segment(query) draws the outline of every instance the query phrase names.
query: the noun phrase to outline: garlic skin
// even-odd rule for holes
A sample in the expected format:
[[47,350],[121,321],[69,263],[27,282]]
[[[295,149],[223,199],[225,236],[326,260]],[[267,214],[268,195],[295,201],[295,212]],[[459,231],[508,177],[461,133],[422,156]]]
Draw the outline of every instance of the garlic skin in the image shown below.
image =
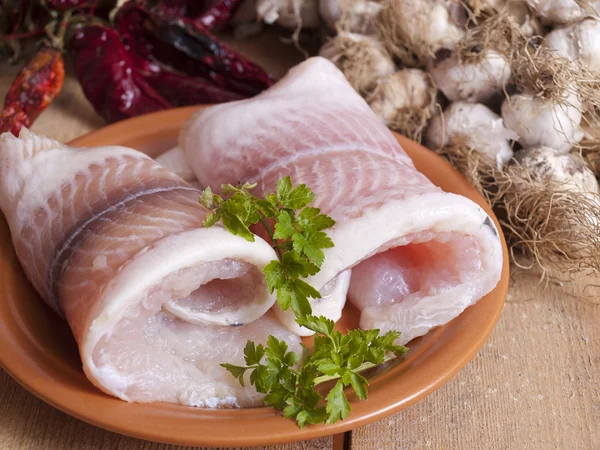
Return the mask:
[[391,2],[390,7],[382,13],[393,15],[393,20],[389,21],[396,29],[388,30],[388,34],[397,36],[402,41],[406,41],[409,46],[425,46],[432,54],[442,48],[453,49],[456,45],[465,35],[464,25],[466,21],[466,14],[463,18],[464,10],[460,4],[449,0],[400,0]]
[[402,69],[380,80],[372,94],[368,97],[367,101],[376,115],[388,126],[396,124],[402,120],[402,114],[407,114],[427,111],[432,114],[432,101],[436,94],[436,90],[429,75],[425,71],[418,69]]
[[526,0],[527,4],[531,7],[537,16],[541,19],[544,24],[551,25],[556,25],[567,24],[584,16],[585,14],[584,9],[578,4],[576,0]]
[[511,74],[510,64],[501,54],[493,50],[486,50],[482,60],[476,63],[460,63],[456,54],[451,55],[450,58],[434,60],[429,70],[439,88],[449,100],[454,101],[462,100],[474,103],[482,103],[487,101],[507,84]]
[[562,153],[567,153],[574,145],[582,140],[584,135],[580,127],[582,117],[580,100],[574,92],[566,92],[564,96],[564,104],[558,104],[551,100],[547,100],[529,93],[525,93],[512,95],[503,102],[501,109],[502,117],[506,126],[515,131],[519,136],[518,142],[524,147],[548,146]]
[[475,9],[477,2],[480,10],[490,10],[498,11],[502,9],[506,4],[506,0],[481,0],[478,2],[472,1],[468,3],[471,7],[471,8]]
[[535,35],[542,35],[543,31],[543,28],[539,20],[531,10],[527,3],[523,0],[480,0],[480,6],[481,10],[490,10],[495,12],[499,12],[506,8],[509,17],[511,17],[518,26],[521,33],[526,37],[531,37]]
[[285,28],[292,29],[317,28],[320,24],[320,18],[318,12],[318,0],[258,0],[256,10],[258,17],[268,24],[276,23]]
[[519,27],[520,32],[526,37],[541,36],[544,32],[543,27],[539,20],[530,9],[525,1],[517,0],[512,1],[510,0],[507,3],[509,16],[512,17]]
[[591,146],[588,144],[594,144],[596,147],[600,141],[600,127],[598,127],[594,120],[584,114],[581,123],[581,129],[584,136],[582,142],[583,146]]
[[588,17],[570,26],[555,29],[546,36],[544,40],[543,45],[552,50],[558,55],[563,57],[584,67],[592,72],[600,73],[600,20],[592,17]]
[[378,80],[394,72],[396,67],[390,55],[381,42],[374,37],[345,32],[340,32],[339,34],[325,43],[319,51],[319,55],[330,60],[340,69],[357,92],[364,94],[372,91]]
[[428,147],[433,150],[449,146],[466,146],[495,160],[499,168],[508,162],[514,155],[509,140],[515,140],[519,137],[512,131],[504,126],[502,118],[482,104],[462,102],[453,102],[441,115],[433,118],[427,131],[426,142]]
[[[517,151],[514,157],[515,168],[519,166],[525,170],[532,180],[546,186],[550,183],[555,183],[560,186],[561,190],[586,194],[592,194],[593,197],[600,193],[598,183],[594,174],[581,157],[576,154],[569,153],[565,154],[557,151],[549,147],[539,146],[541,147],[532,147]],[[526,178],[525,173],[522,178]]]
[[322,20],[330,29],[335,30],[339,28],[350,32],[368,35],[374,34],[376,32],[378,16],[384,8],[384,5],[380,2],[368,0],[319,0],[319,13]]

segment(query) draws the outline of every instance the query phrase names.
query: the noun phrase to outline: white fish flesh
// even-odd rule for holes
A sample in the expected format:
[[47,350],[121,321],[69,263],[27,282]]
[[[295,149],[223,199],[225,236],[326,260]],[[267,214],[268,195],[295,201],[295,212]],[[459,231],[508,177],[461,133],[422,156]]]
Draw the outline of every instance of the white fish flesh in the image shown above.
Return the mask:
[[101,389],[124,400],[142,402],[161,401],[208,407],[255,405],[262,398],[250,385],[244,388],[218,364],[224,362],[243,363],[243,346],[248,338],[264,343],[269,334],[285,340],[292,350],[300,350],[298,337],[283,328],[268,311],[276,299],[267,293],[262,268],[276,257],[271,246],[259,237],[252,243],[233,235],[219,225],[209,229],[201,227],[206,214],[198,202],[200,192],[140,152],[117,146],[75,149],[23,130],[19,139],[6,132],[0,136],[0,207],[9,224],[16,253],[27,276],[44,300],[67,320],[77,341],[85,373],[92,382]]
[[197,182],[196,176],[191,168],[186,161],[183,152],[179,146],[175,146],[162,154],[155,159],[157,163],[179,176],[181,178],[189,183]]
[[[319,290],[352,268],[349,298],[361,311],[360,327],[402,331],[402,344],[426,333],[432,328],[447,323],[494,288],[500,277],[502,265],[502,251],[497,229],[488,215],[475,203],[461,196],[444,192],[418,172],[391,132],[381,124],[365,102],[351,87],[337,68],[324,58],[310,58],[293,69],[277,84],[254,98],[210,107],[195,114],[181,130],[179,144],[200,182],[217,190],[222,183],[256,182],[258,193],[273,192],[280,177],[289,175],[295,184],[306,183],[315,193],[315,205],[336,220],[336,225],[327,232],[336,246],[325,250],[325,262],[320,272],[306,281]],[[284,324],[292,329],[295,324],[292,312],[276,310]],[[340,317],[339,304],[326,315],[335,320]],[[319,313],[317,303],[312,306]]]

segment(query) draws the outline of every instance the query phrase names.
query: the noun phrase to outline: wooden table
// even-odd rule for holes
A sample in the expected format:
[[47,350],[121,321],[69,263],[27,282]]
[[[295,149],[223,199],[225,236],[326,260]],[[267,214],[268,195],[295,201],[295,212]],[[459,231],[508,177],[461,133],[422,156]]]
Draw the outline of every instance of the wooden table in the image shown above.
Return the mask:
[[[560,286],[550,286],[544,291],[537,288],[535,277],[514,277],[503,314],[492,336],[472,362],[446,385],[422,401],[395,415],[342,436],[267,448],[271,450],[324,450],[328,449],[369,450],[423,449],[560,449],[595,450],[600,448],[600,307],[568,296]],[[121,436],[87,425],[47,405],[22,388],[0,369],[0,450],[45,449],[49,450],[82,449],[173,450],[177,447],[152,443]],[[77,82],[69,77],[59,99],[35,122],[34,131],[65,142],[104,124],[84,98]],[[290,47],[269,44],[269,52],[256,52],[257,48],[264,48],[266,36],[238,46],[278,76],[299,57]],[[3,65],[0,69],[0,97],[3,97],[17,70]]]

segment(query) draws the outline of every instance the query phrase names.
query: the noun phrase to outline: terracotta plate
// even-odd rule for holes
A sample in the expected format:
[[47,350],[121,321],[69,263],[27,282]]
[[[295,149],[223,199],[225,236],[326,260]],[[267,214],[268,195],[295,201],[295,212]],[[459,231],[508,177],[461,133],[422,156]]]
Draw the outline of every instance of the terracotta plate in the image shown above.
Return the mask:
[[[26,388],[50,404],[84,421],[115,432],[149,440],[178,444],[212,446],[247,446],[304,440],[342,432],[372,422],[409,406],[445,383],[473,358],[491,332],[501,312],[508,285],[507,251],[504,244],[504,269],[501,281],[495,290],[450,323],[409,344],[410,352],[405,360],[388,365],[368,374],[370,380],[369,401],[361,401],[351,395],[352,412],[347,420],[328,426],[311,426],[301,430],[270,408],[256,408],[236,410],[207,410],[168,404],[129,404],[100,392],[84,376],[75,343],[67,324],[59,319],[40,299],[26,279],[16,258],[5,221],[0,217],[0,365]],[[180,126],[196,108],[184,108],[143,116],[109,126],[72,141],[72,145],[83,146],[118,144],[135,148],[154,156],[173,146]],[[469,197],[491,213],[484,201],[476,192],[451,166],[429,151],[405,138],[398,136],[399,141],[420,170],[433,182],[445,190]],[[343,327],[356,323],[357,311],[349,307],[344,310]]]

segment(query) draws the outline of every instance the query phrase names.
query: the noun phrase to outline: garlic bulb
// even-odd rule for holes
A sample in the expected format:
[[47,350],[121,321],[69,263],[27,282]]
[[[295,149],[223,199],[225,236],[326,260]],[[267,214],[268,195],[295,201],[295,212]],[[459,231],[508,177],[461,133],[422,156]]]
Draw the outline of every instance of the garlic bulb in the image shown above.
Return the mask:
[[370,92],[374,87],[378,80],[394,72],[396,68],[391,56],[379,41],[373,37],[345,32],[341,32],[324,44],[319,51],[319,55],[330,60],[342,71],[355,90],[362,94]]
[[270,24],[276,23],[281,26],[288,29],[311,28],[317,28],[320,24],[320,20],[318,12],[318,0],[258,0],[256,10],[258,15],[265,23]]
[[509,0],[507,3],[508,15],[514,20],[523,36],[528,37],[537,36],[541,36],[544,32],[543,28],[539,20],[530,9],[525,1],[517,0]]
[[460,62],[455,52],[447,59],[438,58],[433,61],[429,70],[439,88],[449,100],[454,101],[464,100],[470,102],[485,102],[505,86],[511,76],[510,64],[501,54],[493,50],[486,50],[478,62]]
[[504,101],[502,105],[502,116],[507,127],[515,131],[519,136],[518,142],[524,147],[547,146],[564,153],[568,152],[574,145],[582,140],[583,134],[580,125],[582,117],[581,108],[581,103],[577,95],[568,90],[563,96],[563,101],[558,103],[553,100],[548,100],[530,93],[514,94]]
[[[401,0],[391,2],[381,14],[382,35],[383,40],[398,57],[404,60],[408,58],[409,54],[415,54],[421,62],[442,48],[453,49],[465,34],[465,28],[467,19],[466,12],[461,3],[448,0]],[[414,61],[403,61],[407,64],[414,64]]]
[[530,257],[544,270],[552,268],[565,272],[581,272],[591,269],[598,270],[600,266],[600,242],[598,238],[600,231],[600,203],[599,188],[594,174],[578,154],[562,153],[548,147],[540,146],[517,151],[514,158],[499,177],[500,181],[496,183],[501,191],[502,210],[510,240],[526,255]]
[[[570,153],[565,154],[548,147],[541,146],[524,149],[517,152],[514,157],[515,163],[527,172],[532,181],[545,185],[552,183],[556,184],[562,190],[595,195],[599,193],[599,187],[595,176],[582,158],[578,155]],[[523,174],[523,178],[527,175]]]
[[384,7],[382,3],[376,1],[366,0],[319,0],[319,11],[321,18],[329,27],[334,30],[338,28],[347,31],[362,34],[372,34],[376,33],[377,19]]
[[502,118],[485,106],[481,104],[462,102],[454,102],[440,115],[433,118],[427,131],[426,141],[429,148],[433,150],[449,146],[461,146],[468,147],[495,160],[499,168],[512,158],[513,152],[509,141],[519,138],[515,133],[504,126]]
[[566,24],[584,16],[584,10],[576,0],[526,0],[528,5],[532,8],[537,16],[540,17],[543,23],[552,25],[561,24]]
[[433,115],[436,93],[436,89],[429,74],[419,69],[402,69],[380,80],[373,92],[367,99],[367,101],[376,115],[389,127],[413,139],[418,139],[428,120]]
[[535,35],[541,35],[543,32],[543,28],[539,20],[531,10],[525,1],[521,0],[479,0],[479,2],[473,1],[471,7],[475,10],[486,11],[499,12],[506,9],[507,14],[516,24],[522,34],[526,37],[531,37]]
[[579,64],[591,71],[600,73],[600,20],[593,17],[588,17],[572,25],[561,28],[557,28],[547,35],[543,43],[546,47],[569,60]]

